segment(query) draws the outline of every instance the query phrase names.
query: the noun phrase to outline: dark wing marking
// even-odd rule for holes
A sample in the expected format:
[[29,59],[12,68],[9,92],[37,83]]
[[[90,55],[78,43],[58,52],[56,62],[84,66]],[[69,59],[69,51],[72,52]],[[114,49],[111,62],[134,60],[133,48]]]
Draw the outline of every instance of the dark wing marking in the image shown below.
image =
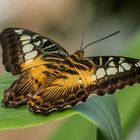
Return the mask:
[[12,74],[17,75],[21,73],[21,71],[23,71],[34,66],[46,63],[47,62],[43,59],[48,57],[47,55],[53,54],[50,56],[53,57],[59,57],[63,58],[63,57],[68,55],[67,51],[64,49],[58,44],[52,40],[36,33],[25,29],[19,28],[7,28],[1,33],[0,38],[0,42],[2,46],[3,54],[2,53],[3,59],[3,63],[7,72],[12,72]]
[[4,94],[3,105],[6,107],[15,107],[21,104],[25,104],[29,99],[37,93],[38,89],[39,89],[45,85],[45,81],[47,80],[47,77],[46,73],[43,73],[46,71],[46,67],[42,65],[38,66],[33,69],[30,69],[22,73],[16,81],[6,90],[5,90]]
[[26,73],[21,74],[17,80],[6,90],[5,90],[4,94],[4,98],[2,102],[3,106],[8,107],[15,107],[19,105],[20,104],[25,104],[27,101],[28,100],[32,97],[35,92],[37,87],[36,86],[33,80],[32,81],[32,77],[26,72]]
[[[51,84],[48,85],[50,86],[47,86],[38,91],[38,93],[29,100],[28,105],[30,110],[35,113],[40,113],[47,114],[53,111],[58,110],[58,111],[73,106],[82,101],[85,101],[86,97],[87,99],[88,94],[86,94],[82,85],[80,81],[80,77],[78,73],[76,72],[72,73],[74,74],[69,73],[73,70],[71,70],[66,73],[61,75],[60,73],[55,75],[53,74],[50,79],[54,79],[53,78],[56,80],[52,80]],[[54,77],[56,76],[57,78]]]
[[96,69],[96,72],[92,76],[93,81],[97,81],[97,85],[93,86],[94,85],[89,85],[87,88],[87,92],[90,94],[102,95],[115,93],[114,92],[118,89],[121,89],[127,85],[132,85],[135,83],[140,83],[140,60],[138,59],[130,58],[126,57],[108,56],[101,56],[97,57],[94,57],[86,58],[86,60],[90,61]]

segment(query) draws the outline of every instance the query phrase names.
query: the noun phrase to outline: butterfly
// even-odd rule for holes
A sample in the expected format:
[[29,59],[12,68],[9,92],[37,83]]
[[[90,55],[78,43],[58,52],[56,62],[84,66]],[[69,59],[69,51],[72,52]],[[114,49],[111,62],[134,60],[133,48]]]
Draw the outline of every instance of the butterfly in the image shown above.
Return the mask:
[[8,107],[16,107],[22,104],[27,104],[30,111],[34,113],[38,113],[47,114],[53,111],[58,111],[77,105],[82,102],[84,102],[91,96],[102,96],[108,94],[113,94],[117,89],[121,89],[127,85],[132,85],[135,83],[140,83],[140,59],[118,56],[98,56],[84,57],[84,49],[79,50],[70,55],[69,55],[67,51],[57,43],[50,39],[31,31],[25,29],[19,28],[7,28],[1,33],[0,37],[0,41],[2,46],[3,54],[3,63],[5,67],[6,71],[10,72],[14,75],[19,75],[18,79],[14,82],[12,84],[9,88],[5,90],[4,94],[4,98],[2,102],[3,106]]

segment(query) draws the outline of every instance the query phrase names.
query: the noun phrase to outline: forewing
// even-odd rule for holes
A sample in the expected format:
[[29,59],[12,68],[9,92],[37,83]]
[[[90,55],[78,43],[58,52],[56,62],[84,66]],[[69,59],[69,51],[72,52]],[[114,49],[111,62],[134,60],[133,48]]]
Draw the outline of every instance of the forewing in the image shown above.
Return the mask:
[[3,54],[2,53],[3,59],[3,63],[5,67],[6,71],[10,72],[15,75],[17,75],[21,73],[23,71],[34,66],[47,63],[45,62],[47,61],[43,59],[46,58],[50,56],[51,54],[51,58],[54,57],[63,57],[68,55],[67,51],[64,49],[58,44],[52,40],[36,33],[25,29],[19,28],[7,28],[1,33],[0,37],[0,41],[2,46]]
[[87,92],[90,94],[102,95],[115,93],[114,92],[118,89],[121,89],[127,85],[132,85],[135,83],[140,83],[140,60],[138,59],[130,58],[126,57],[108,56],[98,56],[100,57],[95,57],[85,58],[86,60],[91,62],[96,69],[96,71],[92,76],[92,80],[97,82],[97,84],[93,86],[94,85],[89,85],[87,88]]

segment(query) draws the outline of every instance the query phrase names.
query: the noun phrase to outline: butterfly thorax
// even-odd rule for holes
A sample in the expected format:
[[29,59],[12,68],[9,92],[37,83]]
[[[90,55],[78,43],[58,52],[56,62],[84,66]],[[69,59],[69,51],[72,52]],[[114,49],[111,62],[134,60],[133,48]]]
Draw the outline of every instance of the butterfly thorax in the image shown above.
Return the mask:
[[71,55],[66,57],[65,62],[67,64],[71,66],[71,67],[75,67],[73,66],[78,63],[84,56],[84,51],[80,50],[79,50],[75,52]]
[[94,83],[92,77],[92,76],[95,72],[95,67],[93,67],[93,63],[89,61],[86,61],[82,58],[84,58],[84,52],[83,50],[79,50],[77,51],[71,55],[69,59],[73,61],[71,62],[73,62],[75,71],[79,74],[80,78],[78,81],[80,83],[85,87],[87,87],[89,84]]

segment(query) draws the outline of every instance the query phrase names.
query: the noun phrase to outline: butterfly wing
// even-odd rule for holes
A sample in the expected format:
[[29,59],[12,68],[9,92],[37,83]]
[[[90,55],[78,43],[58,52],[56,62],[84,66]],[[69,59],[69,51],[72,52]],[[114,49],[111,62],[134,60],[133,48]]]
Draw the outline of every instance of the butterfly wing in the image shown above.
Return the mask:
[[6,90],[5,90],[4,94],[4,98],[2,102],[4,107],[15,107],[21,104],[25,104],[29,99],[37,93],[38,89],[39,89],[44,86],[47,79],[47,74],[44,72],[47,71],[49,72],[51,70],[47,70],[47,67],[43,65],[39,65],[32,69],[27,70],[19,75],[18,79],[14,81],[10,87]]
[[[0,37],[0,41],[2,46],[3,54],[2,53],[3,59],[3,63],[5,67],[6,71],[10,72],[15,75],[17,75],[26,70],[27,69],[31,68],[34,66],[42,64],[44,64],[47,62],[43,59],[50,56],[50,54],[52,54],[51,57],[63,57],[68,55],[67,51],[64,49],[58,44],[52,40],[36,33],[25,29],[19,28],[7,28],[1,33]],[[49,54],[49,56],[46,55]]]
[[108,56],[110,57],[104,56],[103,57],[99,56],[101,57],[95,57],[88,58],[86,59],[90,60],[96,68],[96,73],[92,75],[92,79],[98,82],[96,86],[89,85],[87,88],[87,92],[90,94],[94,93],[92,94],[101,95],[110,94],[114,93],[117,89],[121,89],[128,85],[130,86],[136,83],[140,83],[140,60],[138,59],[130,58],[126,57]]
[[64,59],[68,54],[65,49],[64,49],[58,44],[52,40],[48,38],[42,36],[34,32],[25,29],[15,28],[7,28],[1,33],[0,37],[0,41],[2,46],[3,54],[3,63],[7,71],[12,73],[12,74],[16,75],[20,74],[19,78],[6,90],[5,91],[4,96],[3,105],[9,107],[14,107],[20,104],[26,103],[37,91],[40,87],[44,86],[45,84],[44,80],[46,81],[48,75],[54,71],[54,69],[58,67],[61,61],[65,60]]
[[74,68],[72,71],[71,67],[69,70],[61,71],[57,71],[53,74],[50,76],[48,80],[50,84],[43,88],[39,90],[35,96],[29,100],[28,105],[30,110],[35,113],[40,113],[47,114],[53,111],[58,110],[58,111],[76,105],[78,102],[85,101],[88,96],[89,95],[85,93],[83,85],[81,83],[81,79],[78,73],[77,73]]
[[79,63],[75,63],[74,67],[74,72],[70,71],[68,73],[68,70],[63,72],[62,71],[58,71],[56,75],[53,75],[51,79],[55,79],[56,80],[52,80],[50,85],[46,87],[41,89],[32,99],[28,101],[29,109],[35,113],[39,112],[42,113],[46,114],[56,110],[62,110],[69,107],[76,105],[81,102],[86,101],[89,96],[94,95],[101,95],[110,94],[114,93],[116,89],[120,89],[127,85],[132,85],[135,83],[140,83],[140,60],[136,59],[129,58],[123,57],[113,57],[115,56],[110,57],[104,56],[106,57],[89,57],[79,61]]

